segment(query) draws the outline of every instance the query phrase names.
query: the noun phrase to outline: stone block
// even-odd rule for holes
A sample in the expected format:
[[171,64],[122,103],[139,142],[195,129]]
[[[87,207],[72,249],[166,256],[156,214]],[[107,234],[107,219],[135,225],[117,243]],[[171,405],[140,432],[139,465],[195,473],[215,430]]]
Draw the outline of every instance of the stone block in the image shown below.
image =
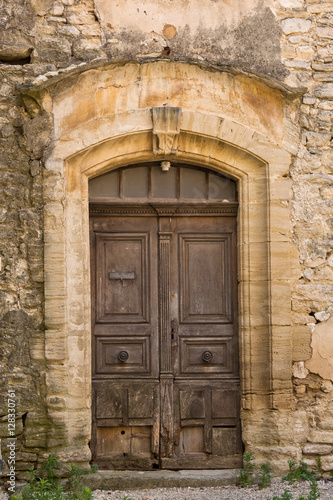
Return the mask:
[[333,434],[331,431],[321,430],[311,430],[308,439],[310,443],[312,443],[333,444]]
[[46,374],[46,383],[47,389],[50,395],[62,395],[67,393],[67,371],[66,367],[62,366],[56,366],[58,365],[52,367],[52,370],[49,370]]
[[298,362],[302,362],[310,358],[312,351],[310,346],[311,338],[311,328],[307,325],[294,325],[292,328],[292,347],[293,345],[292,355],[293,361]]
[[317,27],[316,30],[317,33],[319,38],[328,39],[333,39],[333,28],[329,27]]
[[324,379],[331,380],[333,381],[333,338],[332,334],[333,328],[333,317],[315,326],[315,330],[312,336],[312,340],[311,344],[312,350],[312,358],[306,362],[306,366],[312,373],[316,373]]
[[100,38],[89,38],[85,39],[80,39],[76,40],[73,44],[73,54],[77,59],[87,60],[98,57],[103,55],[105,53],[101,50],[102,48],[102,44]]
[[32,360],[44,360],[45,358],[45,349],[44,338],[40,338],[40,336],[33,336],[29,338],[29,348],[30,356]]
[[34,412],[28,412],[25,422],[24,439],[24,444],[25,448],[34,448],[41,449],[46,447],[47,439],[48,434],[50,429],[50,423],[46,416],[42,414],[32,413]]
[[328,83],[320,86],[315,89],[315,93],[316,97],[322,98],[325,99],[333,99],[333,83]]
[[304,7],[305,0],[278,0],[278,1],[281,6],[282,7],[286,9],[299,9]]
[[80,31],[74,26],[69,25],[65,25],[64,27],[63,25],[59,31],[59,33],[64,35],[67,36],[77,37],[80,33]]
[[271,276],[272,280],[286,280],[288,281],[291,277],[291,272],[290,245],[285,241],[279,242],[273,241],[270,246],[271,268]]
[[333,469],[333,455],[328,455],[330,456],[326,456],[322,457],[322,468],[324,472],[332,471]]
[[323,14],[328,12],[331,13],[332,11],[332,6],[331,2],[328,2],[323,1],[308,5],[307,10],[309,13],[314,14]]
[[306,378],[309,372],[305,367],[304,365],[304,361],[299,361],[301,362],[295,362],[293,365],[293,377],[297,378],[302,379]]
[[288,35],[292,33],[305,33],[309,31],[312,23],[311,20],[299,18],[288,18],[281,21],[281,23],[282,29],[285,34]]
[[62,450],[55,453],[59,461],[63,463],[89,462],[91,459],[91,452],[89,447],[86,445],[84,446],[73,446],[63,447]]
[[46,360],[51,361],[65,361],[67,357],[67,337],[66,332],[57,330],[45,330],[45,356]]
[[327,133],[313,132],[306,132],[305,135],[306,146],[310,148],[317,147],[323,147],[327,146],[328,147],[330,143],[331,135]]
[[274,280],[271,285],[271,325],[286,326],[291,324],[291,294],[290,283],[287,281],[278,281]]
[[38,46],[36,52],[36,56],[39,60],[44,62],[51,61],[68,62],[71,56],[71,45],[68,40],[63,38],[53,37],[45,37],[42,41]]
[[92,11],[88,11],[87,9],[80,9],[80,6],[74,5],[76,6],[72,6],[68,7],[66,15],[67,21],[68,24],[73,25],[91,25],[96,23],[96,20]]
[[328,445],[314,444],[308,444],[304,446],[302,452],[306,455],[316,455],[320,456],[324,455],[328,455],[332,452],[333,448],[333,446]]

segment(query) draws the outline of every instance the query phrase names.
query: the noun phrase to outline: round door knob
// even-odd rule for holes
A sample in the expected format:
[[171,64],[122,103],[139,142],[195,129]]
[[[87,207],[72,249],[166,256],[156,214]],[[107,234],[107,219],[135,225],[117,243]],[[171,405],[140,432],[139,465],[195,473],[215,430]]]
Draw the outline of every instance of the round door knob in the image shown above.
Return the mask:
[[129,355],[127,351],[120,351],[118,355],[118,360],[123,363],[126,362],[129,356]]
[[212,361],[212,356],[213,358],[212,352],[207,350],[208,351],[204,351],[202,355],[202,360],[207,363]]

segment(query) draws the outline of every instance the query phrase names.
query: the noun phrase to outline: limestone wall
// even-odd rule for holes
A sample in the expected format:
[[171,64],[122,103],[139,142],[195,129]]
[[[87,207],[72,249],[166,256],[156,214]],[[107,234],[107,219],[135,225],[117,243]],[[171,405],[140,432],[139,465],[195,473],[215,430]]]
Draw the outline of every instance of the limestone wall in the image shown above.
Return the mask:
[[[191,88],[197,88],[197,81],[175,69],[172,79],[172,94],[154,74],[155,86],[145,100],[133,102],[137,80],[133,80],[133,94],[128,85],[128,75],[115,82],[104,82],[92,101],[85,93],[88,87],[75,87],[73,82],[82,81],[95,69],[100,79],[109,64],[123,66],[127,60],[143,65],[152,60],[178,65],[189,63],[204,73],[207,83],[192,96],[197,111],[215,114],[215,105],[206,110],[211,95],[222,95],[216,106],[219,116],[242,125],[242,147],[247,148],[250,130],[286,149],[292,156],[289,171],[282,174],[285,184],[278,184],[276,203],[289,217],[292,234],[288,283],[291,293],[288,304],[281,302],[279,326],[284,327],[283,315],[291,315],[292,357],[286,361],[293,370],[294,393],[291,408],[263,408],[258,404],[243,410],[244,444],[261,460],[273,460],[277,468],[287,458],[304,459],[312,463],[321,454],[324,470],[333,469],[333,323],[333,207],[333,152],[332,145],[333,89],[333,2],[306,0],[252,0],[233,2],[222,0],[130,0],[111,3],[105,0],[6,0],[0,5],[0,146],[1,152],[0,267],[1,368],[3,387],[1,394],[0,433],[4,460],[7,436],[7,389],[15,387],[17,398],[17,470],[26,470],[52,450],[65,460],[88,462],[89,421],[86,407],[74,425],[70,424],[70,399],[64,378],[68,377],[70,362],[63,349],[72,330],[56,340],[53,334],[65,314],[60,305],[43,310],[50,288],[44,293],[44,243],[47,252],[61,241],[48,241],[43,232],[44,225],[59,222],[56,202],[66,203],[60,170],[44,167],[52,157],[54,145],[66,128],[78,130],[78,122],[68,121],[70,112],[84,123],[138,107],[148,109],[153,105],[181,104],[191,111]],[[61,287],[62,275],[50,282],[61,298],[65,292]],[[81,141],[81,150],[88,146],[89,139],[75,136],[63,140]],[[72,356],[83,356],[84,350],[77,341]],[[266,432],[267,427],[275,430],[275,438]],[[58,377],[49,376],[56,365]],[[278,346],[275,360],[281,363]],[[278,392],[280,381],[271,387]],[[60,455],[65,447],[72,451]],[[80,97],[85,106],[77,106]],[[115,101],[119,107],[110,109]],[[43,195],[43,185],[49,188]]]

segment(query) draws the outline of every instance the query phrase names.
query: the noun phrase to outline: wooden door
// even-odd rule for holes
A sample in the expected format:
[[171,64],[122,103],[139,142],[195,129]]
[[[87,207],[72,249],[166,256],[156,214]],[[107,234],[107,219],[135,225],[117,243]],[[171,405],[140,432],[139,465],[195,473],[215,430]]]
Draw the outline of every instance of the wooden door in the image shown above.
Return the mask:
[[92,449],[94,461],[107,468],[217,468],[236,467],[241,464],[236,294],[236,217],[193,214],[185,209],[178,215],[160,207],[156,211],[140,208],[135,216],[128,215],[108,217],[95,215],[91,220],[91,238],[93,305],[93,426]]
[[120,217],[108,219],[102,218],[91,219],[93,311],[93,416],[92,451],[95,459],[102,467],[113,468],[151,468],[159,463],[159,371],[158,348],[158,299],[157,276],[157,217]]
[[241,446],[239,410],[239,371],[238,364],[236,290],[236,219],[228,217],[191,216],[187,217],[161,217],[159,221],[160,245],[166,245],[165,241],[169,240],[169,251],[160,252],[160,267],[164,267],[169,258],[170,265],[169,282],[167,274],[160,277],[160,286],[170,298],[169,312],[162,305],[161,312],[165,317],[161,322],[162,337],[165,323],[165,335],[169,340],[169,345],[161,349],[172,354],[162,367],[160,378],[161,402],[161,465],[165,468],[232,468],[240,465]]

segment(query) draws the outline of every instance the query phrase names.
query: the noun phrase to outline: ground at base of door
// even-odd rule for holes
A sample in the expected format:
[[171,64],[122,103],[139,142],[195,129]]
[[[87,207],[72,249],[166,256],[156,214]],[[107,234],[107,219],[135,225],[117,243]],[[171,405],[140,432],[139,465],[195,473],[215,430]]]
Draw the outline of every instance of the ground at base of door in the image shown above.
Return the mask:
[[[307,498],[310,491],[309,483],[299,483],[292,486],[278,479],[274,479],[271,487],[261,490],[256,487],[241,488],[234,485],[230,485],[217,487],[198,487],[176,488],[163,488],[132,490],[131,489],[111,491],[106,491],[96,490],[93,495],[93,500],[122,500],[127,497],[127,500],[244,500],[272,500],[274,496],[282,496],[285,490],[288,490],[294,500],[298,500],[301,495]],[[318,485],[320,490],[320,500],[333,500],[333,482],[318,481]]]
[[166,470],[144,471],[106,471],[101,470],[94,474],[85,477],[85,482],[91,489],[110,490],[120,490],[129,489],[134,490],[139,489],[170,488],[175,487],[179,488],[196,487],[216,487],[235,484],[239,475],[239,471],[235,469],[223,469],[221,470]]

